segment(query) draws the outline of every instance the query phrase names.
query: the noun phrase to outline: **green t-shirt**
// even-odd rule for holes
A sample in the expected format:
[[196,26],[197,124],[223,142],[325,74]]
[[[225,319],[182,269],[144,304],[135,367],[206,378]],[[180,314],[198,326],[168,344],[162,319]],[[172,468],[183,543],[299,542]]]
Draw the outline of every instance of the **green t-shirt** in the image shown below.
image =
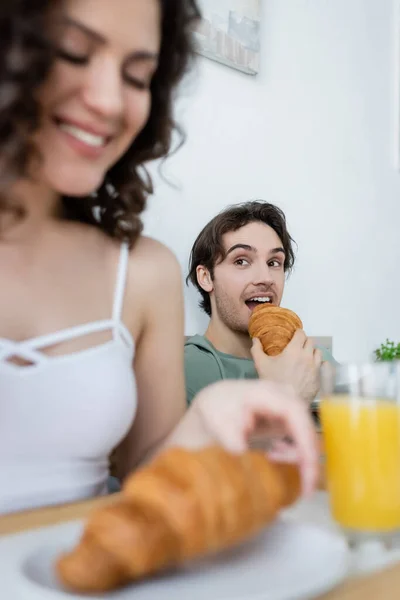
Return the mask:
[[[186,397],[188,405],[191,403],[195,395],[202,389],[210,384],[223,379],[254,379],[258,378],[254,363],[251,359],[241,358],[220,352],[203,336],[199,335],[195,335],[186,342],[184,352],[186,391]],[[323,354],[323,360],[334,363],[335,360],[327,349],[319,347]]]

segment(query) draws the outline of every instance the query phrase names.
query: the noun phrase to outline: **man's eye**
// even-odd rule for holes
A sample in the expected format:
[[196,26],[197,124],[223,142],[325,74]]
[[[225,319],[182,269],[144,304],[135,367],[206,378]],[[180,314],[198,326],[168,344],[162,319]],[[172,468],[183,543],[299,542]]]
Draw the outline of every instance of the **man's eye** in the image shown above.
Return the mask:
[[248,260],[241,258],[242,259],[237,259],[234,264],[240,266],[245,266],[249,264]]
[[281,262],[277,260],[272,260],[274,261],[270,261],[269,266],[272,267],[278,268],[281,267]]

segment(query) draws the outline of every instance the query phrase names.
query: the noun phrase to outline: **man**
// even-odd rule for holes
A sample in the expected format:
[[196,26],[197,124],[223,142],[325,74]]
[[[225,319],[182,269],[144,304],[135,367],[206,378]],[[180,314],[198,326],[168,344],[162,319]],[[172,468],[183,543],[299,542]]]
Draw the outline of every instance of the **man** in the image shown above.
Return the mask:
[[185,343],[185,368],[187,403],[191,402],[196,393],[209,384],[222,379],[251,379],[259,377],[290,383],[306,401],[312,403],[318,391],[319,368],[323,360],[333,361],[327,350],[315,349],[303,331],[298,331],[283,353],[275,357],[269,357],[264,354],[258,341],[253,344],[248,332],[248,324],[252,310],[260,303],[269,302],[280,305],[284,289],[286,276],[292,269],[295,259],[293,240],[288,232],[284,213],[274,205],[260,201],[252,201],[227,208],[208,223],[201,232],[193,246],[190,259],[188,280],[197,288],[201,296],[200,307],[211,317],[205,336],[196,335]]

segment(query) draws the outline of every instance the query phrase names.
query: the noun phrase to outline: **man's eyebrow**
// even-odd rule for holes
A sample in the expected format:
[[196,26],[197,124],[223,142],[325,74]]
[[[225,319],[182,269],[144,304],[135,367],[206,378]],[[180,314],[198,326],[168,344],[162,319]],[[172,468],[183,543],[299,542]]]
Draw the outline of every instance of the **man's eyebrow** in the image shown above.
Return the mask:
[[269,254],[271,255],[273,254],[282,253],[286,255],[286,253],[283,247],[278,247],[271,250],[270,250]]
[[[93,30],[84,24],[68,16],[64,16],[63,20],[66,24],[78,29],[98,43],[100,44],[104,44],[107,42],[106,38],[97,32]],[[145,60],[153,61],[157,61],[159,57],[158,52],[153,52],[142,50],[133,52],[129,55],[128,60],[147,61]]]
[[237,249],[241,249],[249,252],[256,253],[257,253],[257,249],[251,245],[243,244],[238,243],[238,244],[233,245],[231,248],[230,247],[226,253],[226,257],[227,256],[235,250]]

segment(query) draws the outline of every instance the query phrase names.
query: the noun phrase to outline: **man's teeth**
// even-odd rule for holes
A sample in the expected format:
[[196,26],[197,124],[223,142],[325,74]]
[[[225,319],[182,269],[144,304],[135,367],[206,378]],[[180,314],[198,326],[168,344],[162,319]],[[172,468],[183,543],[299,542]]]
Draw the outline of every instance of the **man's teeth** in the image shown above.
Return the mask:
[[257,298],[252,298],[251,301],[255,301],[265,303],[271,302],[271,298],[269,297],[255,297]]
[[73,125],[65,123],[60,123],[59,126],[62,130],[71,135],[80,141],[84,143],[93,147],[101,147],[105,145],[106,141],[106,137],[96,135],[88,132],[77,127]]

